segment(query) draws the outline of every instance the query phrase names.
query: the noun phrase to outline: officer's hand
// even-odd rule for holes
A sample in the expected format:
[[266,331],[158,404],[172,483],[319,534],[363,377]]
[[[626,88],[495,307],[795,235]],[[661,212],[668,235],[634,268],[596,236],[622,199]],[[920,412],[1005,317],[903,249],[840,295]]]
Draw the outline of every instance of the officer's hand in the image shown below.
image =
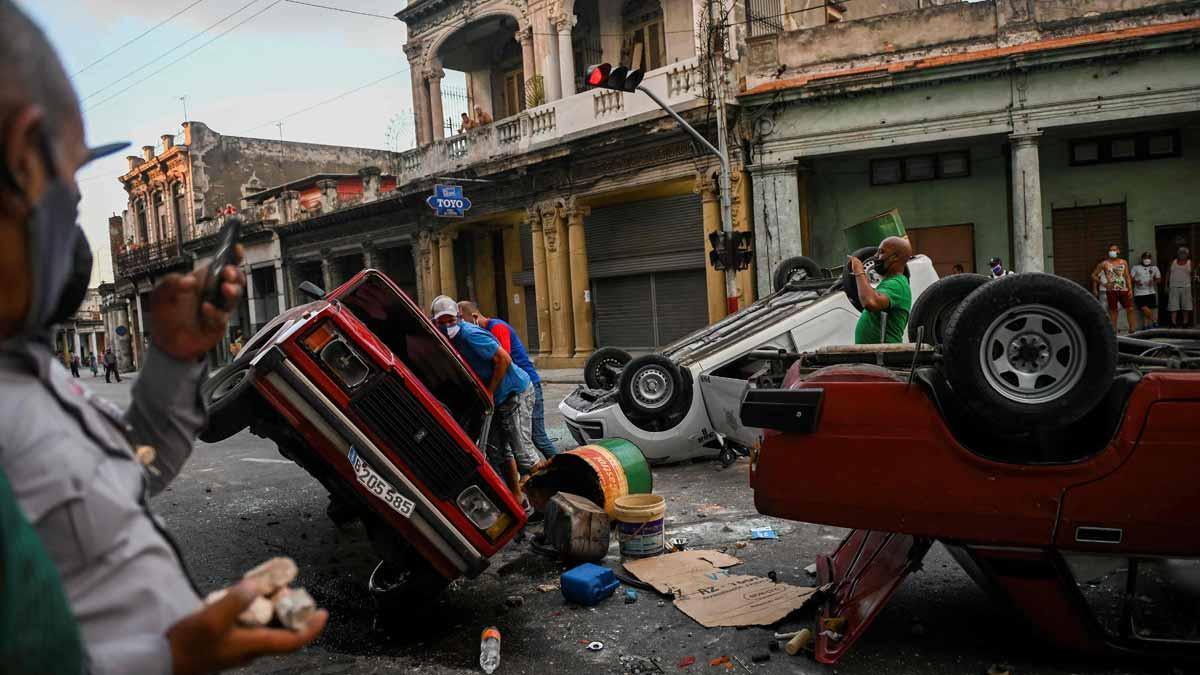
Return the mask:
[[[150,310],[151,334],[154,345],[168,355],[179,360],[195,361],[216,346],[224,335],[230,314],[208,302],[201,303],[204,270],[185,275],[174,274],[166,277],[155,289],[151,297]],[[227,307],[235,307],[245,285],[244,274],[234,265],[229,265],[222,269],[221,291]],[[244,252],[238,244],[235,249],[235,262],[240,262]]]
[[180,621],[169,629],[166,636],[170,644],[174,675],[197,675],[215,672],[244,665],[261,656],[293,652],[313,641],[322,631],[329,617],[324,609],[314,614],[305,630],[297,632],[286,629],[262,628],[244,628],[236,625],[238,615],[248,607],[255,597],[254,585],[244,582],[228,590],[224,597]]
[[864,274],[864,264],[860,259],[854,256],[848,256],[848,265],[850,268],[853,275]]

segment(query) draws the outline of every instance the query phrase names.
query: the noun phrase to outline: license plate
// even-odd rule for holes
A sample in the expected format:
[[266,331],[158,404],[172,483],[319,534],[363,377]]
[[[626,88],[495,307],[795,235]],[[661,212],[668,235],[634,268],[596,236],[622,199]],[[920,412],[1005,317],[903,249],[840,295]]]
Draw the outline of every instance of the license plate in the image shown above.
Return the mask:
[[415,504],[396,490],[359,456],[355,448],[351,447],[348,454],[348,458],[357,478],[358,482],[374,495],[389,505],[392,509],[405,518],[410,518]]

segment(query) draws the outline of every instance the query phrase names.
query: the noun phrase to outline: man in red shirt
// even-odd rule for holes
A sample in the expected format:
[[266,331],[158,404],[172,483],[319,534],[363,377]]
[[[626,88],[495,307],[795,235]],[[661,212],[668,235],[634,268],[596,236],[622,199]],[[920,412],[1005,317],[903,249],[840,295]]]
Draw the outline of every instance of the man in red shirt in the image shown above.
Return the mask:
[[470,301],[459,301],[459,311],[463,318],[490,332],[505,350],[511,355],[512,361],[526,373],[531,381],[534,391],[534,402],[531,419],[526,424],[523,420],[524,432],[531,435],[525,439],[525,444],[534,446],[548,459],[558,453],[554,444],[545,431],[544,412],[544,401],[540,378],[522,341],[509,323],[497,318],[489,318],[481,314],[477,305]]

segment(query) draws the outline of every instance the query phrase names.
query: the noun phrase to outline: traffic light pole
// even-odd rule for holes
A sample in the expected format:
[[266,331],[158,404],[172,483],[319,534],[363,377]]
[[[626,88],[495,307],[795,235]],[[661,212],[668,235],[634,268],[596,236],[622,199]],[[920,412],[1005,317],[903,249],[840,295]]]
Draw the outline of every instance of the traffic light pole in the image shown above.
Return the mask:
[[[731,172],[726,143],[724,114],[725,110],[723,98],[718,91],[718,140],[720,148],[714,146],[700,133],[648,88],[638,84],[637,89],[645,94],[667,113],[711,154],[717,157],[720,163],[720,172],[718,182],[719,199],[721,208],[722,230],[728,238],[733,236],[731,197]],[[731,264],[725,271],[726,297],[728,314],[738,311],[738,294],[736,286],[736,271]]]

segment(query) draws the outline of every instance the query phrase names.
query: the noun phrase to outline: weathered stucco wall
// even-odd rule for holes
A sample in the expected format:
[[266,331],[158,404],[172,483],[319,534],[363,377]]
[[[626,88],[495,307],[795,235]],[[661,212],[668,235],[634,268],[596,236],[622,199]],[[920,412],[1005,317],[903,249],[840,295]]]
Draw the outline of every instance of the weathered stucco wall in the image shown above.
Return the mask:
[[1082,129],[1074,133],[1056,133],[1043,138],[1040,151],[1047,261],[1047,271],[1053,271],[1053,245],[1052,212],[1053,208],[1125,203],[1128,226],[1129,242],[1120,242],[1125,252],[1155,251],[1155,226],[1200,222],[1200,130],[1200,115],[1181,122],[1177,119],[1147,120],[1121,128],[1121,133],[1179,128],[1182,133],[1183,157],[1075,167],[1069,164],[1069,139],[1101,134]]
[[184,126],[191,157],[197,216],[210,216],[227,204],[237,205],[243,196],[242,188],[255,179],[263,189],[321,173],[352,173],[367,166],[376,166],[386,169],[395,164],[397,154],[383,150],[323,145],[221,135],[199,122],[187,122]]
[[[996,254],[1008,259],[1008,219],[1004,145],[1003,136],[974,142],[924,146],[909,152],[862,153],[854,155],[815,160],[811,177],[810,200],[812,254],[822,266],[844,265],[847,250],[841,229],[893,208],[898,208],[906,227],[910,229],[970,223],[974,225],[976,265],[984,270],[988,258]],[[869,170],[871,159],[931,152],[935,150],[970,150],[971,175],[967,177],[883,186],[871,186]]]

